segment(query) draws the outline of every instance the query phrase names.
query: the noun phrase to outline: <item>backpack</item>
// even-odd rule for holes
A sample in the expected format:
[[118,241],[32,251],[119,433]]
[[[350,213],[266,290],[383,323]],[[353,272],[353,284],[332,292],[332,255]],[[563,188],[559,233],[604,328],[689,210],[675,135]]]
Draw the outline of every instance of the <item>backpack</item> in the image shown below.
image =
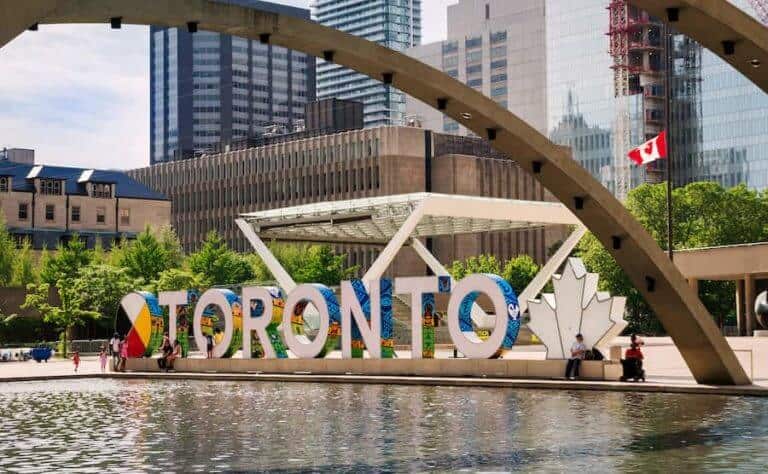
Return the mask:
[[595,347],[593,347],[590,352],[589,350],[587,355],[590,355],[589,359],[592,360],[599,361],[604,360],[604,356],[600,350]]

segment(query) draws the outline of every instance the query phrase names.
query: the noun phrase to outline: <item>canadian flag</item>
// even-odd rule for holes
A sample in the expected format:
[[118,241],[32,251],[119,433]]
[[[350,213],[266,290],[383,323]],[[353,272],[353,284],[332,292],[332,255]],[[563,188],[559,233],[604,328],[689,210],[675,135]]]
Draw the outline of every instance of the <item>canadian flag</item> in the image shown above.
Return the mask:
[[662,131],[658,136],[648,141],[636,148],[629,151],[628,157],[638,165],[644,165],[659,159],[667,157],[666,132]]

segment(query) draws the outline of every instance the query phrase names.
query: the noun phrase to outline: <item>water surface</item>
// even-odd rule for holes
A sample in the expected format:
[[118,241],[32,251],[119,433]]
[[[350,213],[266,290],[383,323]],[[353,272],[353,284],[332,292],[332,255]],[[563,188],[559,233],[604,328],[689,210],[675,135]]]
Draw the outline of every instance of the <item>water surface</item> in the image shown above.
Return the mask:
[[548,391],[480,388],[245,382],[149,381],[82,380],[0,384],[0,471],[37,472],[61,469],[83,472],[130,471],[340,471],[355,472],[378,471],[512,470],[607,472],[611,471],[764,471],[768,461],[764,448],[768,439],[768,399],[691,395]]

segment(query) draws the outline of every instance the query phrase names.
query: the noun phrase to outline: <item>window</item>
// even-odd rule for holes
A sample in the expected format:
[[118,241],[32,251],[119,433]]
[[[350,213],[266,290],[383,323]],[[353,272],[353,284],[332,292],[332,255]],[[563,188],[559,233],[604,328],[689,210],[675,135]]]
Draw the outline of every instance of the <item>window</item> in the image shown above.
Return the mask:
[[467,52],[466,57],[466,62],[467,64],[479,62],[482,60],[482,52],[483,51],[479,50],[477,51]]
[[112,187],[108,184],[93,184],[93,196],[97,198],[112,198]]
[[26,203],[19,203],[18,208],[18,219],[21,220],[26,220],[28,217],[28,204]]
[[97,207],[96,210],[96,220],[97,224],[105,224],[106,218],[106,208],[104,207]]
[[498,82],[502,82],[507,80],[507,75],[505,72],[504,74],[500,74],[494,75],[491,76],[491,82],[493,83]]
[[474,79],[467,81],[467,85],[470,87],[478,87],[482,86],[482,79],[480,78],[476,79]]
[[507,50],[506,46],[496,46],[498,47],[493,47],[491,50],[491,56],[492,58],[496,58],[505,57],[507,54]]
[[120,209],[120,224],[125,226],[130,225],[130,210],[128,209]]
[[72,206],[71,211],[71,221],[74,222],[80,222],[81,209],[80,206]]
[[482,71],[482,66],[481,64],[477,64],[475,65],[467,66],[466,69],[467,76],[468,75],[476,73],[481,73]]
[[45,209],[45,220],[48,221],[53,221],[55,218],[55,206],[52,204],[46,204]]
[[10,179],[7,177],[0,177],[0,192],[8,192],[9,190],[9,183]]
[[458,44],[457,40],[452,42],[447,42],[442,45],[442,50],[443,54],[447,54],[452,53],[458,51]]
[[491,61],[491,69],[507,68],[507,61],[508,60],[505,59],[501,60]]
[[449,70],[445,71],[446,74],[451,77],[455,79],[456,78],[458,78],[458,70],[454,69],[453,70]]
[[474,37],[472,38],[467,38],[465,41],[465,47],[468,49],[472,48],[476,48],[482,46],[482,37]]
[[490,38],[491,43],[496,43],[506,41],[507,37],[507,32],[505,31],[500,31],[502,32],[497,32],[491,33]]
[[46,195],[61,195],[61,180],[45,179],[40,180],[40,193]]

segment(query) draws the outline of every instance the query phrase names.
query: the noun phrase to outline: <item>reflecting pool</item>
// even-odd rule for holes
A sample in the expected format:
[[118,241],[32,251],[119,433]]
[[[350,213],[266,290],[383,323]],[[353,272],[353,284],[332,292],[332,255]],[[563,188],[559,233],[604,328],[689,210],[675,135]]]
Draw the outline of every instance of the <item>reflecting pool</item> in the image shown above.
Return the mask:
[[246,382],[141,381],[80,380],[37,383],[6,383],[0,385],[0,471],[39,472],[65,469],[83,472],[128,471],[213,471],[217,470],[348,471],[542,470],[551,471],[707,471],[763,470],[768,463],[765,447],[768,439],[768,399],[689,395],[548,391],[474,388]]

